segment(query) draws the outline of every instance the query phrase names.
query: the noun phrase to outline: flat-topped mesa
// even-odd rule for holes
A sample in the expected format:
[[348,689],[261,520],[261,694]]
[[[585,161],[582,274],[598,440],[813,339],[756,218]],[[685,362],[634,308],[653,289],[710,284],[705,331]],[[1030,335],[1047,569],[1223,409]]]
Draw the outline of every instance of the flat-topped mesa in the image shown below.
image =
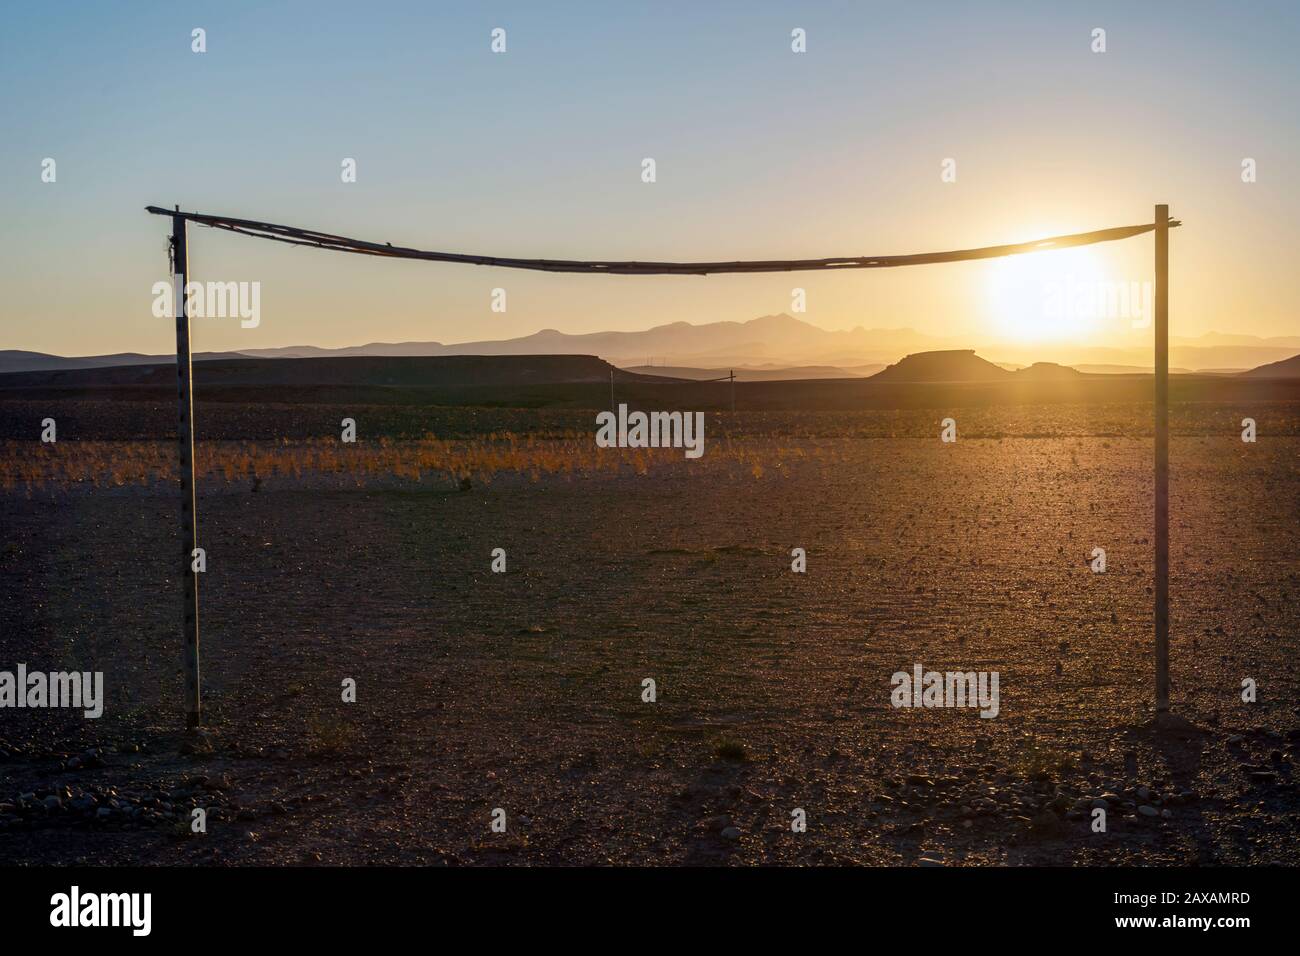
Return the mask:
[[1040,382],[1063,381],[1074,381],[1082,378],[1084,374],[1071,367],[1052,362],[1036,362],[1030,366],[1020,369],[1013,373],[1013,379]]
[[934,383],[1008,381],[1013,379],[1013,373],[977,356],[973,349],[958,349],[921,352],[909,355],[870,378],[873,383]]

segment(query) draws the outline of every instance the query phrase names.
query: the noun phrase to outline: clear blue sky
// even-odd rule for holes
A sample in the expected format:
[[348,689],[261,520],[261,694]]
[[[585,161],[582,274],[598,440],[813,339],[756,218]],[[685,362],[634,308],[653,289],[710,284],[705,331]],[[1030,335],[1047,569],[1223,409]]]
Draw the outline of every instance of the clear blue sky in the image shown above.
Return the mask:
[[[684,259],[884,254],[976,245],[1142,221],[1164,200],[1189,224],[1174,237],[1174,333],[1297,334],[1300,136],[1300,16],[1298,3],[527,3],[222,3],[40,3],[9,6],[0,36],[0,288],[0,346],[73,354],[171,350],[173,331],[150,313],[151,285],[165,275],[165,221],[142,212],[151,203],[281,222],[436,249],[529,256]],[[192,227],[194,277],[262,282],[262,326],[215,320],[195,327],[197,349],[508,337],[550,326],[573,332],[752,317],[789,309],[791,286],[808,288],[809,320],[828,328],[909,325],[929,333],[981,335],[989,329],[981,266],[806,277],[587,278],[379,260],[285,247]],[[1149,279],[1150,241],[1098,254],[1117,278]],[[490,290],[501,285],[510,297],[505,315],[490,312]],[[1240,183],[1241,158],[1258,160],[1259,182]],[[358,160],[358,183],[340,183],[342,158]],[[492,28],[507,29],[508,53],[490,53]],[[640,182],[641,158],[657,160],[658,183]],[[939,163],[955,157],[959,181],[940,183]],[[792,28],[807,30],[808,53],[790,52]],[[1107,29],[1107,53],[1090,52],[1092,28]],[[192,28],[206,29],[208,53],[191,53]],[[57,183],[40,182],[42,158],[57,160]]]

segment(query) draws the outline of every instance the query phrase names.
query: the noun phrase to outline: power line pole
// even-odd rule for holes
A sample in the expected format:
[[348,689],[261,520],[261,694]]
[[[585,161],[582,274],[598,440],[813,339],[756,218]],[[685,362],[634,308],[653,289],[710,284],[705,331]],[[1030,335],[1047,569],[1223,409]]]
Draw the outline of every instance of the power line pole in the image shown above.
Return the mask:
[[185,289],[188,282],[188,260],[186,218],[175,214],[172,223],[172,265],[177,348],[179,478],[181,494],[182,606],[182,634],[184,645],[186,727],[194,728],[201,722],[198,603],[198,580],[193,565],[197,544],[193,431],[192,372],[189,319],[187,314]]
[[1155,610],[1155,707],[1157,720],[1169,710],[1168,639],[1169,622],[1168,589],[1169,581],[1168,432],[1168,263],[1169,208],[1167,204],[1155,205],[1155,284],[1154,305],[1155,317],[1154,346],[1155,368],[1154,398],[1155,448],[1154,492],[1155,504]]

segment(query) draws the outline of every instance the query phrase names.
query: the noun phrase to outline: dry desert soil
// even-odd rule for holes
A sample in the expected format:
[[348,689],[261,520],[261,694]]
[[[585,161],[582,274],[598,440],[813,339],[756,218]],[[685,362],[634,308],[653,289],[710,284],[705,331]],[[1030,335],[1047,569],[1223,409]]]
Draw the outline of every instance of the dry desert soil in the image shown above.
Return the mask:
[[[1173,409],[1171,570],[1173,710],[1189,723],[1178,732],[1152,728],[1152,449],[1148,407],[994,407],[958,414],[959,441],[939,442],[940,411],[710,414],[707,453],[696,463],[671,450],[616,468],[354,478],[350,472],[204,479],[199,488],[204,729],[183,732],[177,496],[170,482],[12,481],[0,494],[0,669],[103,671],[106,703],[97,721],[66,710],[0,710],[0,859],[17,864],[732,864],[1294,864],[1300,857],[1300,670],[1296,655],[1300,616],[1300,404],[1258,408],[1259,442],[1240,441],[1240,407],[1187,405]],[[924,669],[999,672],[999,712],[891,707],[892,673]],[[422,409],[416,431],[499,434],[591,429],[588,413]],[[339,409],[224,407],[199,420],[284,415],[272,435],[339,420]],[[86,429],[46,449],[11,439],[3,466],[16,475],[38,454],[73,454]],[[351,455],[376,448],[379,411]],[[63,419],[88,422],[96,413],[72,402]],[[207,810],[207,833],[191,832],[192,808]],[[806,573],[791,571],[793,548],[807,549]],[[1106,549],[1106,573],[1089,568],[1093,548]],[[1106,809],[1106,832],[1093,832],[1093,808]],[[506,572],[491,571],[494,548],[506,551]],[[342,701],[344,680],[356,681],[356,703]],[[805,811],[806,833],[791,830],[796,808]],[[496,807],[505,811],[505,833],[490,827]],[[1257,683],[1257,700],[1242,701],[1246,678]]]

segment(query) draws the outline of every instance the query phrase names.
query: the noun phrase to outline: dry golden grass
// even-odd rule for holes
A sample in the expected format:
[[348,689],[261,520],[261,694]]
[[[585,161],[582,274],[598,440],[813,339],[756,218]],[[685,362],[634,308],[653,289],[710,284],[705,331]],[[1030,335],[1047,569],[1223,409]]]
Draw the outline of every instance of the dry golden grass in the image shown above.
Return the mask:
[[[523,475],[536,482],[544,476],[591,476],[603,473],[647,475],[653,469],[726,467],[757,479],[783,462],[831,454],[830,448],[788,447],[782,442],[733,442],[727,439],[708,444],[704,458],[687,460],[682,449],[618,449],[597,447],[588,432],[542,437],[504,432],[466,440],[443,440],[430,435],[410,442],[383,438],[348,445],[337,439],[199,442],[196,448],[196,475],[199,481],[233,483],[332,476],[360,485],[380,480],[415,482],[423,480],[488,483],[498,475]],[[177,474],[176,444],[162,441],[62,441],[56,444],[0,441],[0,491],[17,492],[81,487],[107,488],[175,481]]]

